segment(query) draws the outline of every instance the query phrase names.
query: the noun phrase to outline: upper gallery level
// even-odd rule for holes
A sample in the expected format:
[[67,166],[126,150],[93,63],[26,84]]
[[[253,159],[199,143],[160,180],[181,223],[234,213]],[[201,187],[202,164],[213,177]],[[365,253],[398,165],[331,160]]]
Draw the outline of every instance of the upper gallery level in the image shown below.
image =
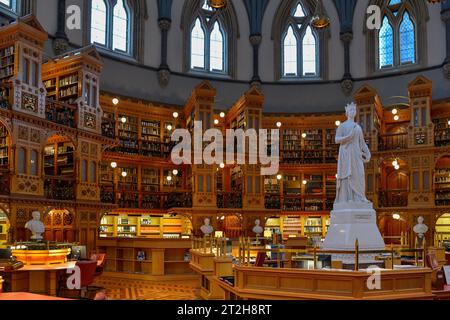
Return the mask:
[[[217,108],[227,108],[247,90],[250,82],[260,84],[265,96],[264,110],[268,112],[280,111],[294,113],[329,112],[339,111],[359,88],[367,83],[379,92],[383,104],[390,105],[394,96],[407,96],[407,90],[401,83],[408,83],[421,74],[433,81],[433,98],[445,99],[450,85],[448,81],[450,66],[449,1],[433,4],[429,1],[397,0],[322,1],[326,15],[330,18],[330,26],[325,30],[317,30],[310,23],[318,1],[294,0],[285,1],[275,0],[227,0],[226,9],[214,11],[205,0],[172,1],[142,0],[133,1],[125,0],[47,0],[44,4],[35,0],[1,0],[0,13],[11,21],[14,16],[34,12],[51,38],[44,49],[47,56],[53,56],[72,49],[94,44],[104,59],[105,75],[101,80],[103,90],[141,99],[169,104],[182,105],[194,86],[207,78],[217,89]],[[380,8],[379,24],[373,28],[367,25],[368,17],[367,10],[373,4]]]

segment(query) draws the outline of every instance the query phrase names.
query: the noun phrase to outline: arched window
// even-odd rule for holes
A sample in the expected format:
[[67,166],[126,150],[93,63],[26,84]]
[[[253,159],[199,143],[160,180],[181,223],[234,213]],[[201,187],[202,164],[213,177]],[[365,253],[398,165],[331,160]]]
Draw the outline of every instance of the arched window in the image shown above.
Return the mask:
[[[368,35],[369,49],[375,52],[374,59],[370,64],[374,66],[375,70],[393,70],[422,63],[425,60],[420,56],[424,55],[426,48],[426,20],[428,17],[426,2],[421,1],[403,0],[372,0],[368,5],[377,5],[381,7],[382,19],[382,24],[379,30],[370,31]],[[373,40],[375,44],[374,47],[370,44]],[[373,57],[370,52],[369,57]]]
[[30,175],[37,176],[38,176],[38,152],[35,150],[31,150],[30,155]]
[[118,50],[126,52],[128,47],[129,27],[128,28],[129,22],[128,13],[123,0],[118,0],[114,7],[113,18],[113,50]]
[[26,174],[26,152],[25,148],[21,147],[18,152],[18,173],[21,174]]
[[203,29],[199,18],[197,18],[191,32],[191,68],[193,69],[197,68],[204,69],[205,65],[205,37]]
[[90,183],[96,183],[97,169],[96,162],[92,161],[91,160],[90,169]]
[[104,0],[92,0],[91,17],[91,42],[99,44],[106,46],[107,42],[106,43],[107,29],[107,8]]
[[209,6],[207,0],[191,0],[185,2],[183,10],[182,25],[185,29],[186,53],[186,71],[192,70],[213,73],[234,75],[234,66],[237,32],[237,21],[232,3],[229,3],[225,9],[219,10],[215,10]]
[[91,28],[90,42],[97,44],[111,50],[129,54],[131,54],[131,41],[132,17],[130,8],[127,0],[92,0],[91,5]]
[[311,2],[305,1],[292,0],[282,2],[279,7],[274,21],[273,32],[272,30],[275,46],[275,53],[276,59],[280,61],[280,72],[277,71],[276,78],[319,78],[324,77],[323,71],[325,68],[321,66],[321,60],[326,61],[323,57],[325,53],[325,38],[324,33],[318,33],[315,29],[311,27],[311,19],[315,9]]
[[18,11],[18,1],[20,0],[0,0],[0,8],[6,8],[6,9],[15,13]]

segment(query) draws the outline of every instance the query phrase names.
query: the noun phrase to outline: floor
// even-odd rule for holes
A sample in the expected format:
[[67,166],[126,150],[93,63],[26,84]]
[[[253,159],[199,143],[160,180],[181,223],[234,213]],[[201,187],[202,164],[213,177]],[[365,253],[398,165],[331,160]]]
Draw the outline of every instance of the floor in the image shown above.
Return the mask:
[[195,287],[194,282],[178,281],[174,280],[170,281],[135,279],[127,279],[109,276],[101,276],[95,283],[94,285],[105,288],[106,294],[108,300],[198,300],[198,289]]

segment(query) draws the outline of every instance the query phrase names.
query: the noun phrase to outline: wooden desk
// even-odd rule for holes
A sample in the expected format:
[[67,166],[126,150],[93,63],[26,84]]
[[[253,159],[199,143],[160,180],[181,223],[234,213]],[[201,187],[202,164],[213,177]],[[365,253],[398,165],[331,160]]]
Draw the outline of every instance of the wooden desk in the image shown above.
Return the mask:
[[13,292],[11,293],[0,293],[0,300],[30,300],[34,301],[53,300],[71,300],[69,299],[56,297],[52,296],[40,295],[31,293],[23,292]]
[[443,290],[435,291],[434,289],[432,292],[435,296],[435,300],[450,300],[450,285],[446,285]]
[[66,262],[68,263],[49,265],[34,265],[24,266],[23,268],[9,272],[3,272],[2,275],[6,283],[8,283],[9,291],[14,292],[28,292],[38,294],[44,294],[54,296],[56,296],[58,287],[58,275],[64,272],[68,269],[74,268],[76,261]]

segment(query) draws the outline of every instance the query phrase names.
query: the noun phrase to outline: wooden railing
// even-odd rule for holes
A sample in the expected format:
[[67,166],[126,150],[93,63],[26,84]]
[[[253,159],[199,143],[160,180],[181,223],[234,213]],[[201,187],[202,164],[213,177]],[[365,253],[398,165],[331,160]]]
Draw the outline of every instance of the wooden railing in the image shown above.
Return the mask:
[[45,177],[44,188],[45,197],[49,199],[58,200],[75,200],[75,178],[51,177]]
[[164,210],[177,207],[182,208],[188,208],[192,207],[192,194],[189,192],[146,192],[119,190],[117,191],[113,188],[109,186],[102,186],[100,198],[103,203],[115,204],[122,208],[130,208],[149,209]]
[[0,169],[0,195],[9,195],[10,193],[10,172],[6,170],[2,169]]
[[405,131],[405,133],[401,133],[389,134],[379,135],[378,151],[400,150],[406,149],[407,147],[407,139],[408,135]]
[[242,208],[243,204],[242,203],[242,193],[240,192],[221,192],[217,193],[217,207],[220,208],[233,208],[231,209],[238,208]]
[[47,120],[63,125],[73,128],[76,128],[77,124],[77,106],[59,102],[52,99],[46,99],[45,115]]
[[404,189],[391,189],[393,190],[388,190],[380,191],[379,194],[379,203],[380,207],[406,207],[408,204],[408,190]]

